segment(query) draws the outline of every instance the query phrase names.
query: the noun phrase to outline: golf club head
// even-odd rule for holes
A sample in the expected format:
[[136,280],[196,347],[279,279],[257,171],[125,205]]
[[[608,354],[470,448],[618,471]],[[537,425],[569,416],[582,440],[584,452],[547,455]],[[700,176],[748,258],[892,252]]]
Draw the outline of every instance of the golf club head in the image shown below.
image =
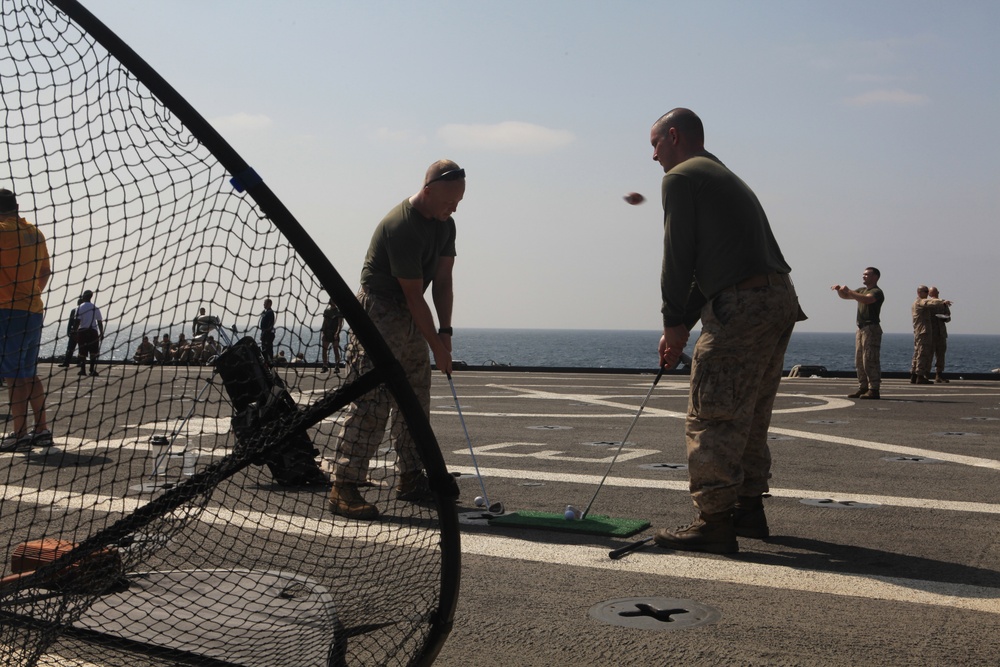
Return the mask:
[[505,509],[503,504],[500,501],[492,503],[489,507],[488,510],[491,515],[501,515],[505,513]]

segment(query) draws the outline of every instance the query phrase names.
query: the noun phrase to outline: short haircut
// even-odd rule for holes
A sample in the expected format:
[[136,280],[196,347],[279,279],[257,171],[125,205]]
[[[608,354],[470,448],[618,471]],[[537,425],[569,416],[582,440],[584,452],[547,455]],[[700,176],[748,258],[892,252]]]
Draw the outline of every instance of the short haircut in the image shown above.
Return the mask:
[[425,174],[424,185],[428,184],[433,180],[437,179],[443,174],[450,171],[455,171],[460,169],[459,165],[451,160],[443,159],[435,162],[428,168]]
[[925,285],[918,285],[917,290],[918,292],[922,292],[929,291],[929,288]]
[[654,124],[658,136],[663,136],[671,127],[675,128],[683,135],[700,145],[704,145],[704,128],[701,120],[691,109],[681,108],[675,108],[660,117]]
[[868,266],[870,267],[866,267],[865,271],[871,271],[875,276],[880,278],[880,271],[876,268],[872,266]]
[[18,205],[16,199],[16,195],[11,191],[7,189],[0,189],[0,214],[4,214],[16,212],[18,209]]

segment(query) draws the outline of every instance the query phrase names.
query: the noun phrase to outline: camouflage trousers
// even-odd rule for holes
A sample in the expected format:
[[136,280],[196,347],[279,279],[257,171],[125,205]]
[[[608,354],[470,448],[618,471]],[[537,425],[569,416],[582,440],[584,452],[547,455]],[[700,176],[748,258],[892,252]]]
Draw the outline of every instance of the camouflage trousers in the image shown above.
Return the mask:
[[[354,401],[345,411],[345,419],[339,432],[338,445],[333,472],[335,482],[360,483],[367,479],[370,459],[374,456],[385,435],[386,425],[390,424],[389,438],[396,453],[396,464],[400,474],[420,471],[423,466],[409,430],[388,389],[383,385]],[[406,373],[407,377],[426,415],[430,413],[431,366],[428,345],[416,326],[406,305],[392,300],[376,296],[363,289],[358,294],[358,298]],[[345,357],[348,370],[347,382],[351,382],[373,366],[361,344],[351,332]]]
[[743,290],[727,289],[710,301],[701,311],[702,330],[693,351],[690,395],[686,425],[686,441],[691,493],[695,506],[703,513],[717,513],[733,508],[738,496],[756,496],[768,491],[771,465],[767,436],[774,401],[781,379],[785,353],[799,310],[795,289],[788,283]]
[[911,373],[926,377],[929,375],[934,349],[934,341],[931,333],[914,334],[914,352],[911,367]]
[[859,327],[856,334],[855,359],[858,379],[860,388],[879,390],[881,382],[880,357],[880,352],[882,336],[882,330],[879,324],[872,324]]
[[947,337],[935,334],[933,346],[933,352],[936,362],[936,371],[940,374],[944,372],[945,368],[945,357],[947,349]]

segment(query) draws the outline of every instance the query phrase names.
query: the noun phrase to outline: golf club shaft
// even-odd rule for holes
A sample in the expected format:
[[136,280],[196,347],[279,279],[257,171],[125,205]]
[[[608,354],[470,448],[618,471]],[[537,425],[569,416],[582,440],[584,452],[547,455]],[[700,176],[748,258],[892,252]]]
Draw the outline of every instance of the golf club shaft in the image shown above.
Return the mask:
[[486,507],[489,508],[491,504],[481,475],[479,469],[476,457],[460,406],[454,383],[450,374],[447,377],[453,396],[456,408],[468,445],[476,473],[482,492]]
[[661,366],[650,388],[640,406],[627,431],[620,444],[595,492],[582,515],[580,519],[585,519],[598,495],[622,449],[657,384],[662,377],[665,367]]
[[625,546],[611,551],[609,553],[609,559],[616,560],[621,558],[628,554],[641,548],[654,539],[650,536]]

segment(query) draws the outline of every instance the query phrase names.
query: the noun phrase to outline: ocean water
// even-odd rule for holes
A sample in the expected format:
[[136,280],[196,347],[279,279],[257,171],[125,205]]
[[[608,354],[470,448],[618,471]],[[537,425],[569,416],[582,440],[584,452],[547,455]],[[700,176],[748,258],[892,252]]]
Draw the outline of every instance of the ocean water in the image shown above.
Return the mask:
[[[656,369],[656,352],[660,334],[656,331],[569,330],[458,328],[453,340],[453,358],[475,366],[501,365],[537,367]],[[794,332],[785,359],[785,370],[799,364],[824,366],[830,371],[854,371],[854,335],[851,331],[832,333]],[[1000,366],[1000,335],[950,335],[945,367],[948,372],[987,373]],[[884,334],[882,349],[882,369],[888,372],[909,372],[913,350],[912,334]],[[301,350],[310,362],[319,361],[319,332],[306,330],[291,331],[279,329],[275,349],[284,349],[289,359]],[[102,359],[128,360],[143,332],[126,330],[108,331]],[[65,352],[66,337],[53,326],[45,326],[41,357],[57,357]],[[173,329],[163,328],[175,341],[183,326],[179,325]],[[693,346],[693,339],[686,349],[689,354]]]
[[[515,366],[545,366],[601,368],[656,368],[659,332],[649,331],[463,329],[459,329],[453,340],[453,357],[473,365],[507,364]],[[786,370],[797,364],[823,366],[832,371],[854,371],[854,333],[803,333],[793,333],[785,358]],[[946,358],[946,372],[986,373],[1000,366],[1000,335],[950,335]],[[913,337],[909,334],[884,334],[881,358],[883,371],[909,372],[913,351]],[[685,349],[689,354],[694,345],[692,340]]]

